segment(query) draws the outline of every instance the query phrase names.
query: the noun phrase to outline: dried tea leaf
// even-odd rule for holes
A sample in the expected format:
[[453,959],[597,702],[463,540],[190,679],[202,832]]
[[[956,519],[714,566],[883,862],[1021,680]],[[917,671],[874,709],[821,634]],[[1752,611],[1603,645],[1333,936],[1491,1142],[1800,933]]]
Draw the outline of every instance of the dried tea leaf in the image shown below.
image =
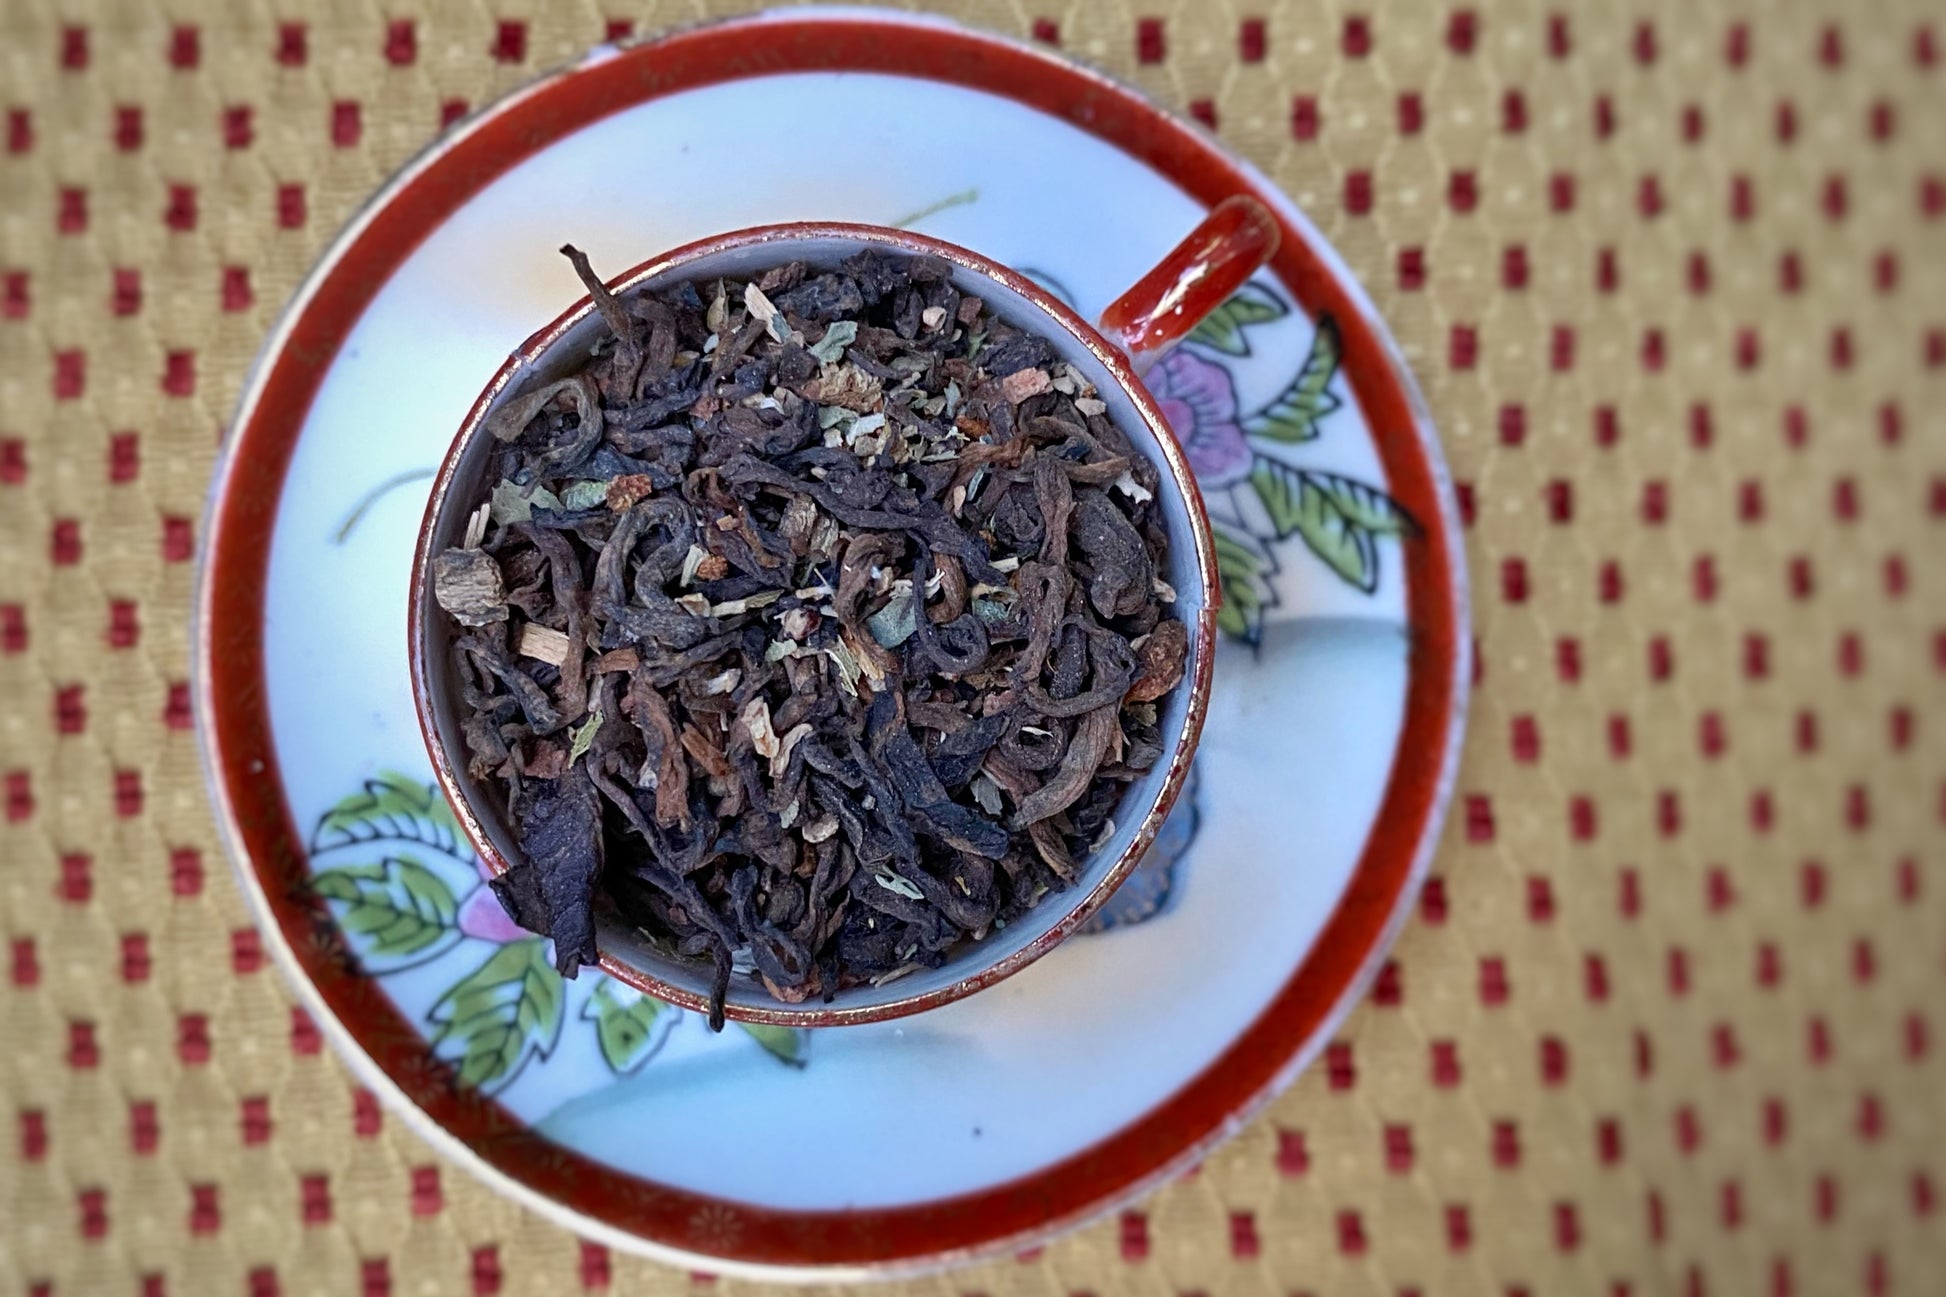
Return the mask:
[[612,673],[632,674],[640,665],[640,657],[638,651],[631,645],[602,654],[591,663],[591,671],[597,675]]
[[435,602],[464,626],[478,627],[507,621],[508,611],[501,571],[493,557],[476,548],[452,548],[436,556],[431,564]]
[[1072,525],[1074,542],[1094,570],[1089,583],[1089,599],[1096,611],[1104,616],[1131,616],[1154,597],[1154,568],[1142,536],[1101,491],[1090,489],[1076,493]]
[[1181,621],[1171,619],[1160,622],[1139,646],[1140,673],[1124,695],[1124,703],[1150,703],[1164,696],[1182,681],[1187,658],[1188,630]]
[[[545,932],[553,938],[557,971],[573,977],[581,965],[596,963],[592,904],[593,890],[603,856],[599,803],[591,783],[577,768],[553,783],[539,783],[518,829],[521,850],[538,877],[538,899],[529,888],[520,909],[529,910],[537,898],[546,917]],[[504,902],[518,884],[510,883],[508,891],[496,890]]]
[[519,438],[534,418],[564,394],[571,396],[585,413],[594,397],[586,379],[577,375],[553,382],[504,402],[487,418],[486,429],[496,440],[508,442]]
[[523,773],[533,778],[550,780],[557,779],[563,774],[570,763],[567,750],[559,744],[545,741],[536,742],[534,754],[524,762]]
[[1110,705],[1085,714],[1080,721],[1054,778],[1019,802],[1015,817],[1017,826],[1024,827],[1046,819],[1063,811],[1080,799],[1092,781],[1106,754],[1112,730],[1116,726],[1115,707]]

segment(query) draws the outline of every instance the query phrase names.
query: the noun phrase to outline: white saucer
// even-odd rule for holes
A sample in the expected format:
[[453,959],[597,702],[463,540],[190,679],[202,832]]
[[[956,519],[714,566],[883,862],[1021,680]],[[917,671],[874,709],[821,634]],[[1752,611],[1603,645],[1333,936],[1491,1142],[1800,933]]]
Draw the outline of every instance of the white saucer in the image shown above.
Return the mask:
[[[466,121],[384,189],[325,257],[270,340],[247,391],[213,498],[199,607],[198,702],[213,787],[248,894],[282,964],[349,1063],[437,1146],[500,1189],[589,1235],[699,1269],[814,1278],[923,1269],[1025,1246],[1110,1208],[1191,1164],[1294,1076],[1363,989],[1408,910],[1437,834],[1462,726],[1468,637],[1457,523],[1437,446],[1409,378],[1359,289],[1290,202],[1199,130],[1059,56],[934,21],[877,12],[797,10],[598,51]],[[431,782],[405,674],[406,575],[431,473],[481,384],[513,346],[581,294],[557,247],[571,239],[612,272],[708,232],[795,218],[904,223],[1029,270],[1092,316],[1222,197],[1243,188],[1271,204],[1285,222],[1285,251],[1219,323],[1168,357],[1148,379],[1196,462],[1224,552],[1229,620],[1195,781],[1156,856],[1119,895],[1105,923],[995,989],[906,1021],[813,1033],[726,1031],[591,974],[561,983],[541,946],[501,916]],[[1276,415],[1311,364],[1332,372],[1307,420]]]

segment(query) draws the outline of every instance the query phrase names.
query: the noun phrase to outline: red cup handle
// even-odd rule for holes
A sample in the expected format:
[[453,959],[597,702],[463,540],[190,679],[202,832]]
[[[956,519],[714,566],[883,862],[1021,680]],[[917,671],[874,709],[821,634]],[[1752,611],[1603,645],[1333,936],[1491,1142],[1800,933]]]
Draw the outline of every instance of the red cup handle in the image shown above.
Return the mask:
[[1144,372],[1167,349],[1184,338],[1234,293],[1276,253],[1281,237],[1277,221],[1260,202],[1239,194],[1223,201],[1149,272],[1105,309],[1097,324],[1103,334],[1128,354],[1138,373]]

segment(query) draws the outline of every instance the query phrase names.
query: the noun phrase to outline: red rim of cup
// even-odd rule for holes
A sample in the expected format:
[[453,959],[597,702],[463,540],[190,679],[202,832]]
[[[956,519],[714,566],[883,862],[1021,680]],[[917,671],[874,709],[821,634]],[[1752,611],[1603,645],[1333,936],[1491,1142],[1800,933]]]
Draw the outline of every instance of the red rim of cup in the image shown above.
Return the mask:
[[[242,887],[292,987],[352,1067],[437,1147],[510,1196],[600,1241],[678,1263],[758,1276],[807,1278],[919,1272],[1018,1250],[1086,1222],[1194,1165],[1298,1075],[1375,976],[1429,866],[1456,767],[1470,667],[1466,586],[1455,503],[1421,397],[1362,291],[1314,229],[1257,172],[1129,87],[1046,50],[929,19],[853,12],[765,15],[681,30],[620,50],[604,49],[504,97],[444,137],[379,191],[335,242],[277,323],[249,379],[210,493],[197,595],[193,666],[197,722],[213,803]],[[1345,375],[1365,411],[1392,493],[1422,526],[1403,558],[1410,628],[1404,724],[1381,806],[1353,877],[1304,961],[1222,1056],[1145,1115],[1092,1146],[1015,1180],[932,1202],[850,1211],[794,1211],[734,1202],[646,1181],[549,1142],[491,1098],[455,1086],[451,1068],[430,1058],[424,1036],[359,967],[308,880],[308,858],[276,768],[264,678],[263,599],[278,499],[309,408],[343,341],[381,287],[430,232],[501,173],[579,128],[649,100],[739,79],[806,71],[873,72],[939,81],[1005,97],[1059,118],[1143,161],[1208,206],[1235,192],[1257,193],[1277,214],[1283,239],[1272,269],[1309,315],[1333,315],[1342,334]]]

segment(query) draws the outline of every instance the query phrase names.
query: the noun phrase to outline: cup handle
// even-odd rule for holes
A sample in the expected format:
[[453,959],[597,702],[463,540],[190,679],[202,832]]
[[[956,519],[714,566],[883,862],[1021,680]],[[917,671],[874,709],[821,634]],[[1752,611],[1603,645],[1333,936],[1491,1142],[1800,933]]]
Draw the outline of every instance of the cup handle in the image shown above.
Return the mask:
[[1107,307],[1098,320],[1099,331],[1128,355],[1138,375],[1143,373],[1172,346],[1184,338],[1221,305],[1276,253],[1282,235],[1275,217],[1259,202],[1243,194],[1225,199],[1142,278]]

